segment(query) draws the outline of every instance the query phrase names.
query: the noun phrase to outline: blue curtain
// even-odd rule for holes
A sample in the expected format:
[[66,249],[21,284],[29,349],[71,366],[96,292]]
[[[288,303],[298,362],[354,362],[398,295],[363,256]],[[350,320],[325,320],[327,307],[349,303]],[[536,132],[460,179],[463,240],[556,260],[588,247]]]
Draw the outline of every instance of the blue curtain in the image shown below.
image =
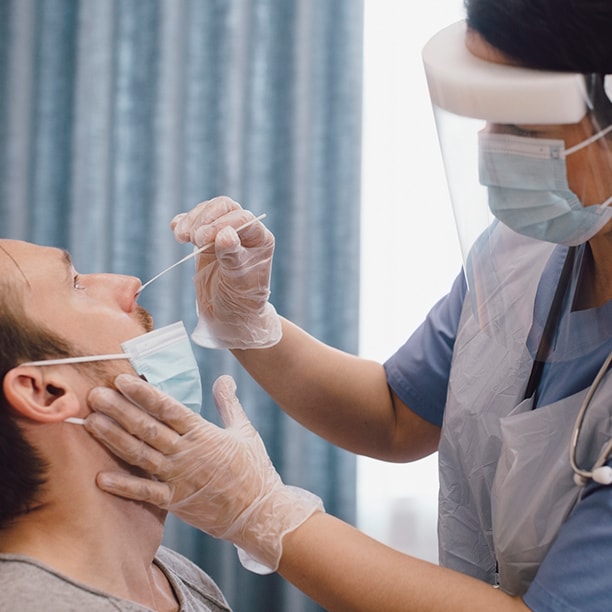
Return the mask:
[[[353,352],[357,350],[362,29],[363,8],[361,0],[0,0],[0,235],[69,249],[80,273],[104,271],[136,275],[145,281],[190,251],[175,242],[168,227],[171,217],[214,195],[227,194],[257,214],[266,212],[266,222],[278,238],[271,295],[277,310],[329,344]],[[355,517],[355,458],[325,443],[287,418],[238,366],[229,352],[197,350],[205,392],[204,416],[218,422],[208,389],[220,373],[234,374],[242,401],[285,481],[321,494],[329,511],[352,523]],[[194,560],[216,579],[237,612],[317,610],[317,606],[276,576],[260,577],[241,569],[232,546],[215,540],[171,518],[164,542]],[[154,315],[158,326],[182,319],[190,330],[195,323],[192,264],[184,264],[146,289],[141,301]]]

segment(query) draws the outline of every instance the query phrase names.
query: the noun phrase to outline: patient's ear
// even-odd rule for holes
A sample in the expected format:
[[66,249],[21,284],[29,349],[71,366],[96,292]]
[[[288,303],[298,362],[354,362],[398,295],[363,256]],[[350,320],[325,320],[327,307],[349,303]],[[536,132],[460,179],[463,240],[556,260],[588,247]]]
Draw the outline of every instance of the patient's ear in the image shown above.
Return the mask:
[[58,369],[53,366],[38,367],[25,365],[13,368],[5,376],[3,383],[3,392],[10,405],[23,416],[29,419],[43,423],[61,422],[66,418],[77,415],[80,410],[80,402],[78,396],[70,386],[68,378]]

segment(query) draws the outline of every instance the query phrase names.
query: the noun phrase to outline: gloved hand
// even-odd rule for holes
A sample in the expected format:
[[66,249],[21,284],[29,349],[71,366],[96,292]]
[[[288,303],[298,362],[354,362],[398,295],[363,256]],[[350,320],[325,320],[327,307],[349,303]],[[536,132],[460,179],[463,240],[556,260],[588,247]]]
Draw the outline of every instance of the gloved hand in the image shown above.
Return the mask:
[[281,557],[283,536],[295,529],[315,512],[324,510],[320,499],[308,491],[283,484],[268,456],[261,438],[252,426],[235,395],[236,385],[230,376],[221,376],[213,386],[213,395],[226,429],[220,428],[202,418],[172,398],[135,376],[120,374],[115,381],[117,391],[104,387],[95,388],[90,394],[89,403],[94,412],[86,418],[85,428],[120,458],[150,474],[155,480],[120,472],[99,472],[97,480],[99,488],[116,495],[153,504],[170,511],[191,525],[215,537],[231,541],[238,547],[240,560],[246,568],[258,573],[269,573],[276,570]]
[[273,306],[268,302],[272,259],[274,248],[274,236],[262,223],[258,222],[242,231],[239,237],[234,229],[253,218],[253,214],[241,208],[239,204],[226,197],[219,197],[199,204],[189,212],[178,215],[170,223],[178,242],[192,242],[197,248],[214,241],[214,250],[208,250],[196,257],[196,273],[194,280],[197,295],[198,323],[192,335],[194,342],[207,348],[227,348],[240,349],[269,347],[279,342],[282,334],[280,320]]

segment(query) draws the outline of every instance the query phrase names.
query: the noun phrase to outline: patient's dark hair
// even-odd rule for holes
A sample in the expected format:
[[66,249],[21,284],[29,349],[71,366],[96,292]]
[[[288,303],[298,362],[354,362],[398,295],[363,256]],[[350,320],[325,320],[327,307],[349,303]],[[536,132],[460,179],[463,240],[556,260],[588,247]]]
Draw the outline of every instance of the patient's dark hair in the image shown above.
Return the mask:
[[[39,497],[45,482],[47,465],[44,459],[27,440],[19,426],[13,409],[7,400],[2,387],[0,391],[0,529],[4,528],[16,517],[31,510],[39,503]],[[0,285],[0,380],[4,381],[6,373],[20,363],[30,360],[38,360],[53,357],[64,357],[72,355],[71,350],[65,341],[28,318],[25,313],[20,287],[4,280]]]
[[587,88],[594,106],[594,112],[601,126],[612,124],[612,106],[603,89],[603,75],[612,74],[612,0],[464,0],[468,26],[482,36],[484,40],[522,65],[537,69],[577,72],[587,75]]

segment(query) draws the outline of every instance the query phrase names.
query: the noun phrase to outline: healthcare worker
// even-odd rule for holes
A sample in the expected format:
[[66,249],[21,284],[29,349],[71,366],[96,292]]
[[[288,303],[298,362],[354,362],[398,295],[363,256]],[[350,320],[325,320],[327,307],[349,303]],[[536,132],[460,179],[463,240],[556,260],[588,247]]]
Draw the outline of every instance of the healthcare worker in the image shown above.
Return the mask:
[[[612,3],[600,0],[467,0],[467,21],[445,28],[425,46],[423,57],[464,257],[464,269],[445,298],[435,305],[424,323],[384,366],[328,348],[277,314],[268,299],[273,236],[258,222],[239,236],[232,230],[253,216],[225,197],[204,203],[172,222],[177,239],[200,245],[215,239],[215,252],[200,256],[195,279],[200,319],[192,338],[206,347],[229,348],[251,374],[289,414],[314,431],[349,450],[387,460],[409,461],[440,451],[440,568],[391,550],[326,514],[317,499],[282,484],[235,398],[231,381],[221,379],[215,392],[227,429],[218,429],[137,379],[119,379],[116,391],[96,390],[89,399],[96,412],[85,426],[122,457],[154,474],[155,480],[119,479],[111,474],[99,474],[98,486],[114,493],[160,504],[203,530],[236,543],[247,566],[254,560],[280,573],[330,610],[612,610],[612,495],[610,457],[612,383],[608,369],[612,340],[612,81]],[[106,413],[135,435],[134,439],[100,413]]]

